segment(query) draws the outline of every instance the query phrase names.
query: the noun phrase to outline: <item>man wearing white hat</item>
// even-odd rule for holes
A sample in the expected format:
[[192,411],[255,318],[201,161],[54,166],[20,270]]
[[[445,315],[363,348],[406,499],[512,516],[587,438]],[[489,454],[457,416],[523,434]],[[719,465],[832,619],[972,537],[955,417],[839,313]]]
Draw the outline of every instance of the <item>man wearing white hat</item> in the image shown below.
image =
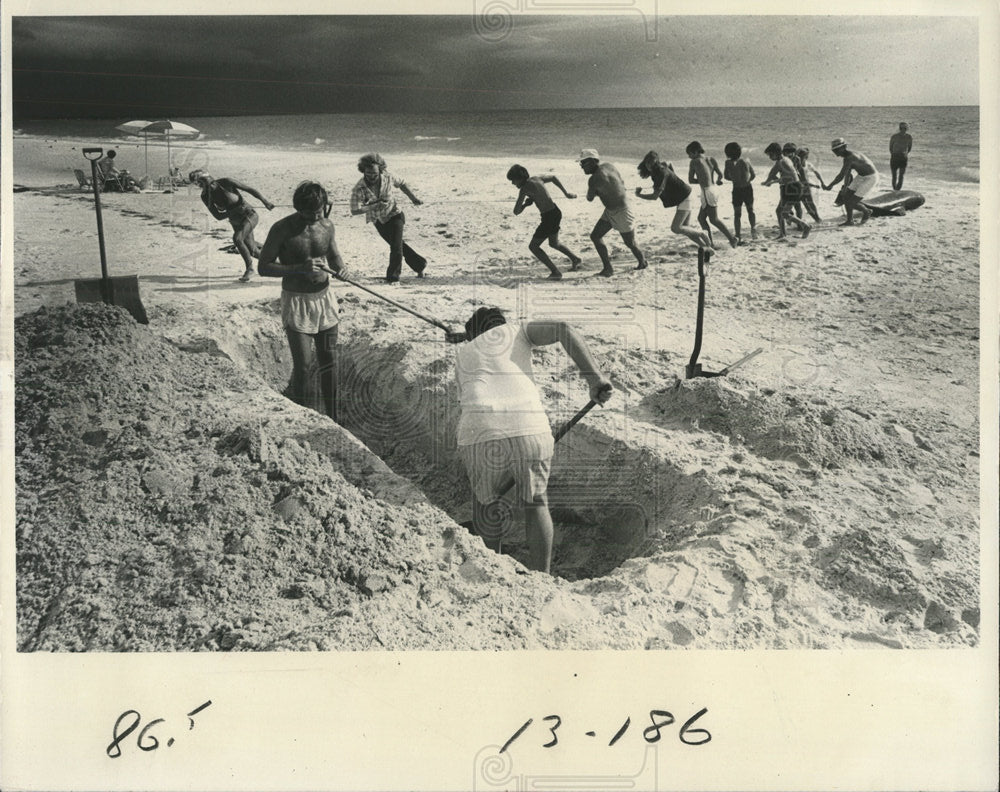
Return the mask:
[[834,154],[844,159],[844,165],[837,176],[823,188],[829,190],[839,182],[847,177],[853,170],[856,174],[849,185],[845,186],[838,197],[838,202],[842,201],[847,213],[847,220],[840,225],[853,225],[853,211],[857,210],[863,214],[859,224],[864,224],[873,213],[862,203],[862,199],[876,188],[879,180],[879,175],[873,163],[866,155],[850,151],[845,140],[839,137],[832,141],[831,148]]
[[598,152],[594,149],[582,149],[578,161],[584,173],[589,175],[587,200],[592,201],[598,196],[606,209],[593,228],[590,237],[601,259],[603,267],[598,274],[607,278],[614,274],[610,261],[608,250],[602,238],[612,229],[617,230],[626,246],[631,250],[638,263],[636,269],[645,269],[647,264],[643,253],[634,240],[635,217],[628,204],[623,180],[617,169],[609,163],[601,163]]

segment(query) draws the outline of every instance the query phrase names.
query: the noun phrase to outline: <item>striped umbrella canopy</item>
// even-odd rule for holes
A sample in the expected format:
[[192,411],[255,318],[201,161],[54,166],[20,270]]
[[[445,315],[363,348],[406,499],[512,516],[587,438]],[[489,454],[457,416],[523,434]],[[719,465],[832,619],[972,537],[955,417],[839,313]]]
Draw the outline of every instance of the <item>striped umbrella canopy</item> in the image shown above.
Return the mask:
[[201,133],[192,126],[179,122],[166,119],[154,121],[135,120],[127,122],[116,127],[116,129],[125,133],[143,137],[145,142],[146,156],[146,172],[148,176],[148,140],[150,136],[166,138],[168,154],[168,175],[172,172],[170,145],[171,138],[191,138],[196,137]]

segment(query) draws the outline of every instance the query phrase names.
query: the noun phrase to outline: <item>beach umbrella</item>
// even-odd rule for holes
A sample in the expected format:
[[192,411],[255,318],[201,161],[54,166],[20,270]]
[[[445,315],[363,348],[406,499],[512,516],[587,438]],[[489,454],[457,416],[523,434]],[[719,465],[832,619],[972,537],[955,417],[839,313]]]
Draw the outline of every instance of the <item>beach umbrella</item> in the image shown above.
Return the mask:
[[172,167],[170,149],[171,138],[191,138],[196,137],[201,133],[193,127],[180,122],[163,119],[150,122],[135,121],[120,125],[116,128],[129,134],[141,135],[145,138],[148,146],[148,138],[151,136],[155,137],[166,138],[168,153],[168,175],[170,175]]

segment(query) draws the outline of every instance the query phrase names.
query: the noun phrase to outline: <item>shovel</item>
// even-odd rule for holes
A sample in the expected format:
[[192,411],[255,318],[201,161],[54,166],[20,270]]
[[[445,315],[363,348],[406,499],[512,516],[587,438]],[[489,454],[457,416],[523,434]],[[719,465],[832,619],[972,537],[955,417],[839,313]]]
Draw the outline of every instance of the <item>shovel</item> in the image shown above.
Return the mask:
[[400,303],[393,300],[378,292],[347,278],[335,271],[327,267],[321,267],[325,272],[340,280],[364,291],[410,314],[443,330],[449,343],[460,343],[467,340],[465,332],[454,331],[447,325],[439,320],[424,315]]
[[91,162],[92,180],[95,202],[102,275],[101,279],[76,280],[74,285],[77,303],[101,302],[122,307],[128,311],[138,323],[149,324],[147,315],[139,294],[138,280],[136,275],[109,277],[108,273],[102,219],[97,161],[103,154],[103,148],[85,148],[82,153]]
[[699,292],[698,293],[694,349],[685,370],[686,379],[701,377],[709,378],[723,376],[763,352],[763,348],[758,348],[737,361],[716,372],[704,370],[698,360],[702,344],[706,283],[705,266],[707,262],[705,249],[699,247],[698,257]]

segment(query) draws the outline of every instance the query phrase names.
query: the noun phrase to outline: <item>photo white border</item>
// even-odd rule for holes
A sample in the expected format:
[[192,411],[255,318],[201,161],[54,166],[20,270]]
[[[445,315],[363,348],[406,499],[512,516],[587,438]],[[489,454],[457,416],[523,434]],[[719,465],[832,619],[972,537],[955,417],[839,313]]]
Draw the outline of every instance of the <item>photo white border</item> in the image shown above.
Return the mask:
[[[487,777],[512,788],[586,788],[586,778],[617,775],[643,789],[893,789],[968,790],[997,788],[997,497],[998,221],[1000,205],[996,178],[981,182],[981,444],[982,630],[979,648],[941,651],[569,652],[385,652],[254,654],[52,654],[15,652],[12,369],[13,332],[11,102],[9,91],[12,15],[206,14],[204,5],[187,0],[154,5],[147,2],[87,3],[17,0],[2,5],[2,159],[0,163],[0,305],[3,309],[0,448],[3,476],[0,677],[0,785],[4,790],[129,789],[183,790],[454,789],[488,788]],[[973,16],[980,18],[981,173],[998,174],[998,9],[994,2],[883,3],[879,14]],[[704,707],[713,742],[696,749],[664,740],[658,750],[655,787],[639,774],[645,746],[637,717],[652,708],[670,708],[680,719]],[[130,708],[162,717],[176,739],[174,748],[109,760],[104,752],[115,717]],[[612,730],[631,714],[635,729],[613,749],[598,749],[582,738],[567,739],[561,752],[540,749],[541,717],[560,712],[567,728]],[[337,2],[337,13],[471,13],[472,1],[413,3]],[[660,0],[660,14],[803,13],[784,4],[710,2],[677,9]],[[483,768],[482,750],[499,745],[528,717],[535,719],[531,740],[522,737],[504,765]],[[330,3],[248,4],[255,13],[330,13]],[[811,13],[869,15],[868,3],[840,2],[810,8]],[[185,712],[211,699],[189,729]]]

